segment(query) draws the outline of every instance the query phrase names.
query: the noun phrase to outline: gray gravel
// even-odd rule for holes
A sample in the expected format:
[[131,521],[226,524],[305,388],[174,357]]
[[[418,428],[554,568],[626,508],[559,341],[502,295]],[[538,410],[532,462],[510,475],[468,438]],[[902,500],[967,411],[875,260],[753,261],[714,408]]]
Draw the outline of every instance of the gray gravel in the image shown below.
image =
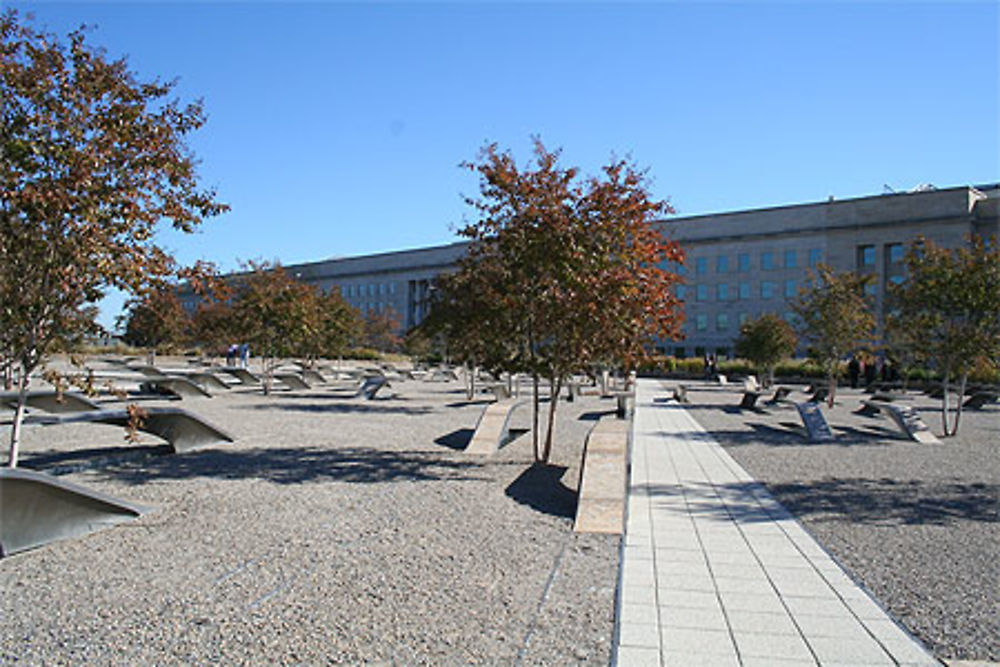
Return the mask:
[[[122,664],[181,663],[572,664],[607,665],[612,641],[619,538],[575,535],[571,529],[582,444],[596,414],[613,410],[613,402],[590,396],[561,406],[552,469],[532,469],[530,432],[522,435],[489,461],[472,459],[461,451],[485,403],[467,403],[458,383],[393,382],[398,398],[368,402],[350,400],[347,391],[325,388],[268,396],[240,387],[211,399],[188,399],[179,404],[237,436],[236,444],[183,455],[164,455],[151,435],[138,447],[124,443],[121,430],[92,424],[27,429],[21,464],[62,473],[62,478],[157,509],[137,521],[0,560],[0,662],[25,664],[94,662]],[[526,405],[514,426],[528,428],[530,411]]]
[[[923,445],[904,439],[888,418],[870,418],[853,414],[863,396],[859,390],[840,390],[835,408],[823,410],[838,439],[834,444],[808,444],[801,433],[799,417],[793,407],[769,409],[765,412],[739,411],[739,391],[694,386],[690,411],[749,473],[760,480],[877,599],[941,658],[1000,661],[1000,405],[963,414],[959,435],[938,445]],[[912,394],[904,402],[917,410],[934,433],[941,436],[939,401]],[[805,395],[797,391],[792,398],[804,401]]]

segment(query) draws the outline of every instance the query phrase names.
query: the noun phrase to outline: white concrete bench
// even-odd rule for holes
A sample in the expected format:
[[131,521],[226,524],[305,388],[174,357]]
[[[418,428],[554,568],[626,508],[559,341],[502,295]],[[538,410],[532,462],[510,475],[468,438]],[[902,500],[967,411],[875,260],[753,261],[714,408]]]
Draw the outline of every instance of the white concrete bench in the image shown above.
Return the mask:
[[470,454],[488,456],[495,453],[510,440],[510,423],[514,412],[516,408],[527,403],[528,399],[508,399],[488,404],[480,417],[473,435],[465,451]]
[[914,410],[908,406],[902,406],[891,403],[878,401],[862,400],[862,404],[867,408],[887,414],[896,424],[903,434],[915,441],[927,444],[940,444],[940,440],[934,435]]
[[[73,413],[100,409],[100,406],[84,396],[75,392],[63,392],[59,394],[54,390],[40,390],[28,392],[25,403],[29,407],[51,413]],[[14,409],[18,400],[18,392],[5,392],[0,395],[0,403]]]
[[573,532],[619,534],[623,533],[627,487],[626,478],[630,422],[617,419],[605,418],[598,421],[587,436],[581,468],[576,516]]

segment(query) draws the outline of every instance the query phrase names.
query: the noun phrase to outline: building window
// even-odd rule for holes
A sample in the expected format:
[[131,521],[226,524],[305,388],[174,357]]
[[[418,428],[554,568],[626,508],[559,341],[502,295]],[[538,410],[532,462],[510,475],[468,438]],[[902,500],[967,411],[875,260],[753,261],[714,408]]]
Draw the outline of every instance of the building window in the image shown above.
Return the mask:
[[676,297],[680,300],[684,300],[686,296],[686,285],[676,285],[675,290]]
[[724,331],[728,329],[729,325],[729,321],[728,314],[724,312],[721,312],[716,315],[716,329],[720,331]]
[[707,286],[703,284],[699,284],[696,288],[696,301],[708,301],[708,293]]
[[818,248],[813,248],[808,251],[808,259],[810,267],[815,267],[823,261],[822,250]]
[[784,250],[784,268],[797,268],[797,256],[795,250]]
[[875,266],[876,259],[875,246],[873,245],[864,245],[858,246],[857,253],[857,263],[858,267],[871,268]]
[[904,249],[903,244],[899,243],[886,244],[886,263],[890,265],[903,263],[904,255]]
[[761,270],[772,270],[775,268],[774,257],[774,253],[771,251],[766,251],[761,253]]
[[796,281],[791,279],[785,281],[784,286],[784,296],[788,298],[796,297],[797,291]]
[[738,256],[738,270],[741,272],[746,272],[750,271],[750,253],[740,253]]
[[746,312],[740,312],[738,315],[738,322],[740,327],[749,321],[749,314]]
[[738,290],[738,298],[741,300],[749,300],[751,297],[751,285],[749,281],[744,281],[739,283]]
[[718,284],[717,287],[717,301],[727,301],[729,298],[729,288],[728,284]]
[[777,290],[777,283],[772,281],[761,281],[761,299],[772,299],[776,296]]
[[729,257],[725,255],[721,255],[717,257],[716,273],[729,273]]
[[889,282],[892,284],[898,285],[903,283],[904,279],[903,275],[893,275],[888,278]]
[[695,259],[696,275],[704,275],[707,271],[707,258],[701,257]]
[[877,294],[877,287],[874,283],[870,283],[865,286],[864,291],[866,296],[871,298],[875,298]]
[[682,346],[678,346],[674,348],[674,356],[678,359],[682,359],[686,358],[686,348]]
[[795,313],[790,311],[785,311],[783,315],[784,320],[790,325],[794,327],[797,325],[797,317]]
[[707,330],[707,314],[698,314],[696,317],[696,329],[699,331],[703,331]]
[[390,282],[389,285],[389,294],[395,294],[395,287],[396,283],[394,282]]

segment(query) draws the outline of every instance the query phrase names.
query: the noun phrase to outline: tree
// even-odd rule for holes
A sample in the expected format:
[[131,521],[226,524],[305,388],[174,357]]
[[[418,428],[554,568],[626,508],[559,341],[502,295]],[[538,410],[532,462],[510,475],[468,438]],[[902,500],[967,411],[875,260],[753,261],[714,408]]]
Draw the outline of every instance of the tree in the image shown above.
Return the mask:
[[123,340],[130,345],[154,349],[163,345],[180,345],[188,339],[192,323],[191,318],[184,309],[177,295],[176,285],[168,283],[157,289],[151,290],[140,296],[134,297],[126,302],[126,311],[118,320],[124,327]]
[[0,148],[0,265],[4,266],[0,285],[0,331],[4,331],[3,352],[17,366],[19,396],[11,435],[9,465],[16,466],[25,399],[32,372],[59,340],[97,327],[82,307],[99,299],[110,286],[134,295],[162,281],[173,269],[169,255],[155,243],[154,232],[161,220],[169,220],[179,231],[192,232],[204,219],[228,210],[211,192],[199,188],[194,158],[186,148],[185,137],[205,123],[200,102],[183,106],[171,96],[174,84],[139,81],[123,60],[110,61],[86,44],[83,30],[70,33],[68,44],[20,23],[15,11],[0,14],[0,114],[3,120]]
[[873,276],[847,272],[838,274],[830,265],[820,264],[815,272],[810,271],[809,284],[800,290],[798,297],[790,303],[799,320],[799,334],[809,342],[809,354],[825,372],[828,384],[828,405],[833,406],[841,360],[860,349],[874,337],[876,323],[872,308],[865,293],[865,288],[874,280]]
[[773,382],[775,365],[794,354],[797,344],[797,339],[793,327],[784,319],[773,313],[766,313],[757,318],[749,320],[741,326],[739,336],[735,343],[735,354],[748,360],[760,369],[764,385],[769,387]]
[[317,289],[312,291],[306,304],[307,330],[305,337],[300,343],[297,351],[304,359],[308,366],[320,357],[339,357],[360,334],[362,323],[359,312],[343,299],[339,291],[335,289],[325,293]]
[[232,333],[251,346],[252,353],[260,359],[264,375],[263,392],[269,395],[273,384],[273,374],[284,358],[296,355],[309,335],[314,303],[314,288],[294,279],[277,263],[251,261],[246,266],[248,273],[234,280],[234,300],[232,308]]
[[[907,272],[903,282],[891,288],[889,298],[890,307],[889,328],[893,331],[907,330],[913,334],[902,337],[906,350],[935,364],[943,379],[942,422],[944,436],[957,434],[961,416],[962,400],[970,371],[979,363],[995,368],[1000,364],[1000,241],[995,237],[988,243],[981,238],[972,237],[968,246],[950,250],[923,239],[912,244],[904,260]],[[953,422],[949,424],[949,395],[952,378],[958,378],[959,394]]]
[[[465,167],[480,175],[480,196],[466,199],[480,217],[459,232],[472,241],[467,256],[461,260],[454,283],[476,292],[455,302],[453,311],[468,318],[453,327],[454,341],[468,345],[477,335],[500,343],[497,362],[506,370],[530,372],[534,388],[533,433],[535,461],[545,463],[551,455],[553,427],[561,384],[572,372],[585,370],[593,362],[613,360],[629,368],[644,358],[657,340],[679,337],[682,312],[672,290],[679,277],[659,267],[684,260],[679,246],[661,236],[651,223],[670,208],[665,202],[652,200],[645,174],[626,160],[611,159],[600,177],[578,179],[579,169],[559,167],[559,151],[549,152],[538,138],[534,139],[534,167],[518,168],[512,156],[494,144],[484,147],[478,163],[465,163]],[[539,442],[539,381],[543,376],[549,380],[551,392],[544,445]]]
[[403,341],[397,332],[400,326],[401,318],[391,306],[377,311],[373,309],[364,314],[362,325],[362,339],[364,345],[382,352],[392,352],[398,350]]

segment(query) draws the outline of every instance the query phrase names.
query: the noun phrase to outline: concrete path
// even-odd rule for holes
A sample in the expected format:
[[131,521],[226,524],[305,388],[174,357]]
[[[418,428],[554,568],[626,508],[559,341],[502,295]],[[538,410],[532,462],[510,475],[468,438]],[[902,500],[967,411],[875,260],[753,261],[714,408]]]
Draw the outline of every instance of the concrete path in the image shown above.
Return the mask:
[[940,665],[927,650],[898,626],[841,568],[762,486],[753,480],[678,403],[664,401],[668,394],[657,380],[640,380],[637,389],[625,543],[621,569],[614,663],[623,667],[638,665],[764,665],[776,667],[796,665]]

